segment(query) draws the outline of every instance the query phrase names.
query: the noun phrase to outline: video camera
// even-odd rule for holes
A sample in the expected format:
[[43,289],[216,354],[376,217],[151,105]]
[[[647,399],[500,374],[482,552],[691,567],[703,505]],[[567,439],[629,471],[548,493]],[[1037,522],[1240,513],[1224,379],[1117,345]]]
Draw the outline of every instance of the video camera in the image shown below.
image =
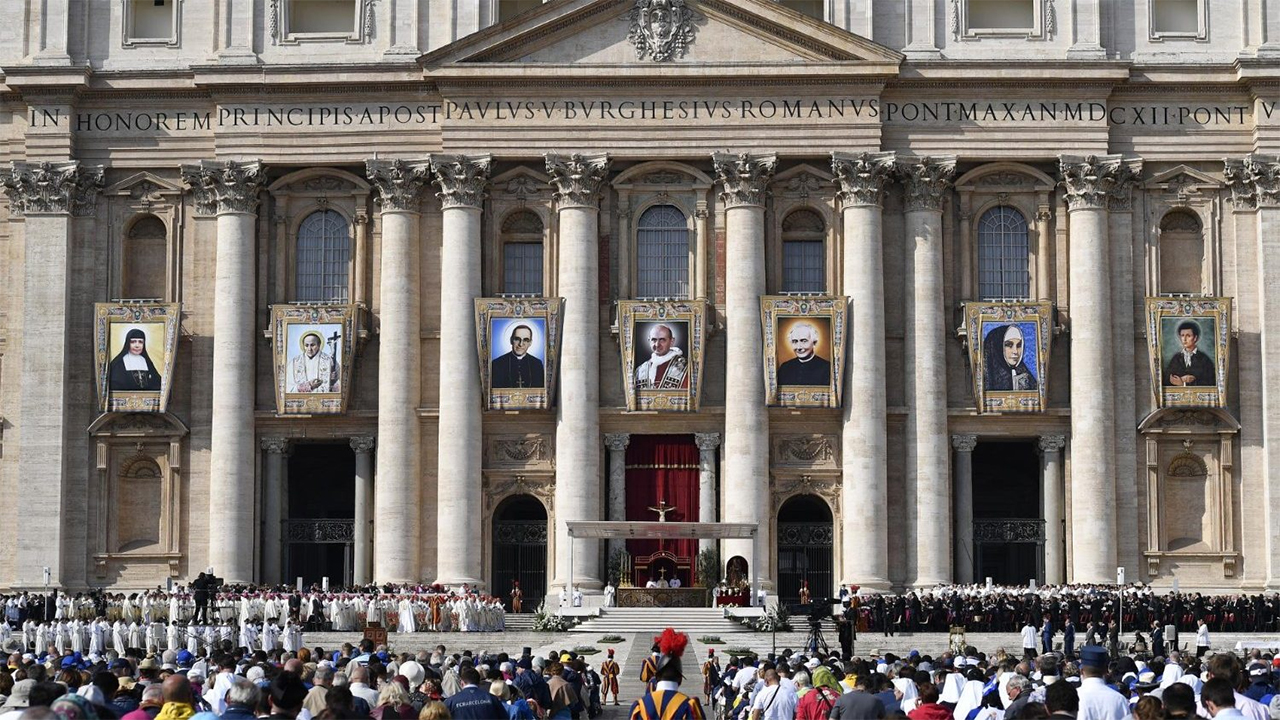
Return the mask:
[[832,605],[833,601],[829,598],[816,598],[807,604],[787,604],[787,611],[794,617],[806,617],[811,625],[818,625],[824,620],[832,617]]

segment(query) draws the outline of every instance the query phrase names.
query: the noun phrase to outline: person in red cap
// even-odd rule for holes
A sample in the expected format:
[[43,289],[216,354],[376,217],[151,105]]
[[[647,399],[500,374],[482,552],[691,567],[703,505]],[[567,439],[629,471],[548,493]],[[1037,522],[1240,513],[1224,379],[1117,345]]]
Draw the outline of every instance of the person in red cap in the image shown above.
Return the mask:
[[599,672],[601,677],[601,704],[607,704],[608,697],[611,693],[614,698],[613,705],[619,705],[619,687],[618,678],[620,674],[620,667],[614,659],[615,652],[613,648],[607,649],[608,657],[600,666]]
[[719,662],[714,653],[714,648],[708,648],[708,653],[707,660],[702,664],[703,686],[703,694],[705,698],[704,702],[714,708],[714,701],[713,694],[719,683],[721,678],[721,671]]
[[655,640],[660,654],[656,664],[654,689],[644,695],[632,705],[630,720],[706,720],[702,705],[697,698],[686,695],[678,691],[682,679],[681,658],[689,640],[688,635],[666,628]]
[[522,600],[523,594],[518,580],[514,580],[512,589],[510,593],[512,612],[515,613],[522,613]]
[[803,581],[799,594],[800,604],[810,604],[811,600],[811,592],[809,588],[807,579]]

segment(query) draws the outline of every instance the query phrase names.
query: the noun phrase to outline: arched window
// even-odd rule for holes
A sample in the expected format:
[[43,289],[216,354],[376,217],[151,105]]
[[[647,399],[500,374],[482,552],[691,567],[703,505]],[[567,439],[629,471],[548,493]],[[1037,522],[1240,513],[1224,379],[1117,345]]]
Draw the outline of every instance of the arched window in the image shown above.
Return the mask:
[[821,293],[826,291],[825,244],[826,225],[821,215],[812,209],[802,208],[789,213],[782,222],[782,274],[781,291],[785,293]]
[[297,287],[296,300],[303,302],[345,302],[348,298],[348,278],[350,255],[350,228],[345,218],[338,212],[331,210],[321,210],[308,215],[302,222],[298,230],[297,249]]
[[122,245],[121,297],[131,299],[164,299],[167,276],[167,230],[163,221],[154,215],[147,214],[137,219],[129,228]]
[[673,205],[658,205],[649,208],[641,215],[637,227],[637,296],[643,298],[687,298],[689,291],[689,251],[688,226],[684,214]]
[[1204,292],[1203,283],[1204,245],[1201,223],[1197,215],[1190,211],[1176,210],[1165,215],[1160,222],[1159,249],[1159,291],[1163,294],[1186,293],[1196,294]]
[[1025,298],[1030,297],[1028,225],[1024,216],[1014,208],[1006,206],[997,206],[985,212],[978,223],[978,247],[979,291],[980,299]]
[[513,213],[504,220],[501,229],[501,240],[503,271],[502,294],[537,295],[544,294],[543,271],[544,254],[543,243],[543,223],[540,217],[532,211],[525,210]]

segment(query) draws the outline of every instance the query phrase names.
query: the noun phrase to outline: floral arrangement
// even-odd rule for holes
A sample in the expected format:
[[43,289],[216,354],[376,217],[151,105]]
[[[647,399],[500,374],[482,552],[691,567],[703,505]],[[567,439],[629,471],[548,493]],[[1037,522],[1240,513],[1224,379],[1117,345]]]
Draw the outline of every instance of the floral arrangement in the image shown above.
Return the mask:
[[566,632],[576,623],[573,618],[548,611],[545,597],[534,614],[534,621],[532,625],[532,630],[540,632]]

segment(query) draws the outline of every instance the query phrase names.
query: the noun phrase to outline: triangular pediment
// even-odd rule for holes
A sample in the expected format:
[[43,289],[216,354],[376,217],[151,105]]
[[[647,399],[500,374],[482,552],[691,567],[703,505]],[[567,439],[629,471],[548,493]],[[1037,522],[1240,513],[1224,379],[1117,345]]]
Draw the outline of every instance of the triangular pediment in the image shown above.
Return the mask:
[[185,187],[150,172],[143,171],[132,175],[106,188],[104,194],[113,196],[118,195],[128,195],[141,199],[149,198],[159,200],[162,195],[179,195],[185,192]]
[[1208,174],[1186,165],[1180,165],[1155,175],[1145,183],[1147,188],[1154,189],[1170,189],[1190,187],[1216,189],[1223,186],[1222,181]]
[[683,0],[691,15],[683,51],[675,50],[669,59],[655,60],[651,52],[638,56],[633,10],[638,0],[555,0],[423,56],[420,60],[430,75],[477,64],[507,64],[544,66],[609,67],[622,70],[670,74],[716,66],[759,73],[762,66],[792,65],[845,66],[842,71],[876,75],[895,75],[904,56],[890,49],[767,0]]

